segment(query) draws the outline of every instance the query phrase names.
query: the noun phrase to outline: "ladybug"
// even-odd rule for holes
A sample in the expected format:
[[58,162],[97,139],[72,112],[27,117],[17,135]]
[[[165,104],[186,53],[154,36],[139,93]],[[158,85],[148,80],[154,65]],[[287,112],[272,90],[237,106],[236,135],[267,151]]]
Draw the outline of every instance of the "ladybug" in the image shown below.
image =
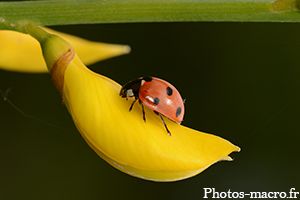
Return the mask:
[[138,100],[142,107],[143,120],[146,121],[144,108],[143,104],[151,109],[158,115],[159,115],[165,127],[168,134],[171,135],[171,134],[161,114],[166,117],[179,124],[182,122],[184,115],[184,102],[180,94],[176,88],[172,85],[166,81],[161,79],[149,76],[144,76],[129,82],[122,87],[119,95],[123,98],[134,97],[135,99],[128,110],[131,111],[134,103]]

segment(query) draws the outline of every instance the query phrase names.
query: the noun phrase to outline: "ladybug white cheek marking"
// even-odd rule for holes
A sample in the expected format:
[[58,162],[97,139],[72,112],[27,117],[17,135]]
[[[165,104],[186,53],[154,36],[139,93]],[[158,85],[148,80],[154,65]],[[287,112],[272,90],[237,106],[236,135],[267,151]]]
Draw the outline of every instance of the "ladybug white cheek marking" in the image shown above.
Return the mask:
[[129,97],[133,97],[134,95],[133,90],[132,89],[128,89],[126,94],[128,98]]
[[141,84],[142,86],[145,82],[145,80],[141,80]]

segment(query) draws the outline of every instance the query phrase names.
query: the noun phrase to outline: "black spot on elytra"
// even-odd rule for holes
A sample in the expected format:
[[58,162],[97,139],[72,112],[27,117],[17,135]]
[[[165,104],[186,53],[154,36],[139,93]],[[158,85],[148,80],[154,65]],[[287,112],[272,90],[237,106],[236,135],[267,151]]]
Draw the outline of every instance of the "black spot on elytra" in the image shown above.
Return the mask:
[[171,96],[173,93],[173,89],[169,87],[167,87],[166,90],[168,96]]
[[160,99],[156,97],[154,100],[154,104],[157,105],[159,104],[160,100]]
[[176,117],[178,117],[181,113],[182,109],[181,111],[181,107],[178,107],[176,111]]

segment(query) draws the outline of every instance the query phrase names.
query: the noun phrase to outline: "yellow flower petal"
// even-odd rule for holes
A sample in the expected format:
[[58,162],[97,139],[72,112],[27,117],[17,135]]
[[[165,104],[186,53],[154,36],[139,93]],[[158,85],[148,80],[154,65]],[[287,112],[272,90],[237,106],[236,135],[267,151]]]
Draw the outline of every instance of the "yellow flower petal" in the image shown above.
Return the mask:
[[137,104],[130,113],[128,110],[132,101],[127,101],[119,96],[121,86],[115,82],[105,77],[92,72],[86,68],[76,55],[74,59],[65,71],[63,94],[64,94],[64,101],[79,131],[87,142],[95,152],[113,166],[120,170],[136,177],[157,181],[174,181],[190,177],[199,173],[214,163],[221,160],[230,160],[229,154],[234,151],[240,151],[239,147],[235,146],[229,142],[219,137],[194,130],[173,122],[166,118],[164,118],[173,136],[168,135],[159,117],[146,107],[145,108],[147,123],[142,120],[141,107]]
[[51,34],[53,34],[59,36],[71,44],[82,61],[85,65],[89,65],[95,63],[99,61],[126,54],[130,53],[131,50],[129,46],[127,45],[112,44],[97,42],[91,41],[68,34],[60,32],[44,27],[42,29]]
[[[46,65],[43,58],[41,49],[39,43],[33,38],[29,35],[14,31],[2,30],[0,32],[0,69],[14,71],[36,73],[43,73],[48,72]],[[63,38],[71,44],[74,48],[81,59],[87,65],[106,59],[116,56],[129,53],[130,51],[130,47],[126,45],[120,45],[95,42],[90,41],[74,36],[56,31],[43,27],[44,30],[48,32],[59,36]]]

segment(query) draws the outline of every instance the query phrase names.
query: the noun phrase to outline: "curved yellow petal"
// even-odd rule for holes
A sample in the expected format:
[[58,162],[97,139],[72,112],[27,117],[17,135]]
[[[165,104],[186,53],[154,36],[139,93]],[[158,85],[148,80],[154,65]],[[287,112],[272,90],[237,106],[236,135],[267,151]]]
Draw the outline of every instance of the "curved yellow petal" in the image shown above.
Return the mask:
[[[29,35],[14,31],[4,30],[0,30],[0,69],[22,72],[39,73],[44,73],[48,72],[45,62],[43,58],[41,49],[39,43],[33,38]],[[43,27],[44,30],[48,32],[59,36],[63,38],[71,44],[74,48],[79,56],[86,65],[89,65],[96,62],[116,56],[129,53],[130,51],[130,47],[126,45],[120,45],[95,42],[90,41],[71,35],[52,30],[48,28]]]
[[173,136],[168,135],[159,117],[146,107],[145,109],[147,122],[142,121],[141,106],[135,105],[130,113],[128,110],[132,101],[127,101],[119,96],[121,86],[115,82],[105,77],[90,71],[82,63],[76,55],[74,59],[65,71],[63,92],[64,96],[64,101],[79,131],[87,142],[95,151],[100,156],[113,166],[120,170],[136,177],[157,181],[174,181],[190,177],[199,173],[214,163],[221,160],[230,160],[229,154],[234,151],[240,151],[238,147],[219,137],[194,130],[173,122],[165,118],[165,120]]
[[60,32],[44,27],[42,27],[42,29],[51,34],[53,34],[59,36],[71,44],[82,61],[85,65],[89,65],[95,63],[99,61],[126,54],[130,53],[131,49],[128,45],[111,44],[98,42],[90,41],[79,37],[64,33]]
[[197,131],[178,124],[166,118],[165,121],[172,134],[171,136],[167,133],[159,117],[153,111],[146,107],[145,108],[147,123],[142,120],[142,111],[139,105],[134,106],[130,113],[129,110],[132,100],[127,101],[119,96],[121,86],[113,80],[93,72],[86,68],[74,51],[68,43],[56,36],[48,34],[33,25],[27,25],[27,31],[41,43],[45,59],[52,77],[53,82],[63,97],[63,101],[67,107],[77,128],[83,137],[93,150],[101,157],[117,169],[134,176],[148,180],[157,181],[175,181],[191,177],[199,173],[220,160],[232,160],[228,155],[234,151],[238,151],[241,149],[228,141],[217,136]]

